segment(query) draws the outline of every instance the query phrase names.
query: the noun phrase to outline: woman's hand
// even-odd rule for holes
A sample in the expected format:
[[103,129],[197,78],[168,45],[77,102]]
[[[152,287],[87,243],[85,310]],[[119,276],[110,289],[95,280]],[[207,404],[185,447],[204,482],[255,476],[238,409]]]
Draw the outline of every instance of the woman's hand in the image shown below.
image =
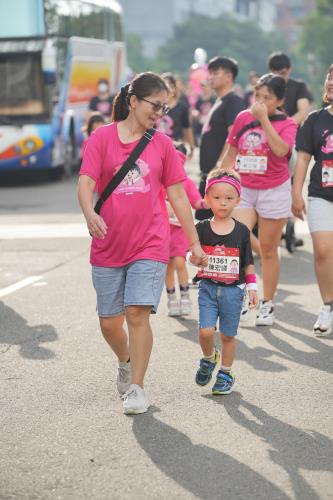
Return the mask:
[[99,215],[94,211],[86,217],[87,226],[89,231],[90,235],[97,238],[104,239],[104,238],[107,233],[107,226],[102,217]]
[[294,192],[292,196],[292,211],[295,217],[300,218],[298,219],[304,220],[304,214],[306,214],[306,207],[304,199],[301,193],[296,193]]
[[251,107],[251,111],[254,116],[260,121],[268,117],[267,108],[265,104],[261,103],[260,103],[256,101]]
[[191,245],[191,253],[190,262],[195,265],[199,267],[206,267],[208,264],[208,256],[204,253],[202,249],[199,240]]

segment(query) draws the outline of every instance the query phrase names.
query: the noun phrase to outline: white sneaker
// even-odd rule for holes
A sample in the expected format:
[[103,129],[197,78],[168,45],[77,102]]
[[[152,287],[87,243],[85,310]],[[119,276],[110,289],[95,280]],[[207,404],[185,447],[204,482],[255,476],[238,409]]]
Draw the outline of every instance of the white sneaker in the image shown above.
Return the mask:
[[271,326],[274,324],[275,318],[274,311],[274,307],[272,301],[265,301],[267,302],[260,301],[259,309],[256,318],[256,323],[255,321],[256,326]]
[[181,297],[180,304],[181,315],[191,315],[192,305],[190,298],[188,297]]
[[245,288],[244,293],[242,307],[240,318],[240,322],[245,322],[248,320],[249,316],[249,312],[248,297],[246,289]]
[[145,395],[144,390],[140,386],[135,384],[131,384],[127,392],[123,397],[123,412],[126,414],[140,414],[148,411],[149,405]]
[[322,305],[320,308],[318,317],[313,327],[313,330],[316,336],[325,336],[330,334],[332,330],[333,318],[333,310],[332,312],[329,305]]
[[118,362],[118,371],[116,383],[117,385],[117,389],[120,395],[121,395],[125,394],[128,390],[130,386],[131,372],[131,367],[130,362]]
[[180,316],[181,312],[180,302],[176,299],[169,299],[167,304],[168,310],[168,316],[172,316],[170,317],[176,316]]

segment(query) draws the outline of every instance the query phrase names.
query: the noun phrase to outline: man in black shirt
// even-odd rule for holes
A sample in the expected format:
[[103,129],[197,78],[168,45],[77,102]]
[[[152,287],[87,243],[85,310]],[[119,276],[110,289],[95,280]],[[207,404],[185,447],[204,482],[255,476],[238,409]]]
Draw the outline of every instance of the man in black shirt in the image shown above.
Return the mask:
[[[235,119],[239,112],[245,109],[244,100],[233,91],[233,85],[238,73],[238,64],[234,59],[226,57],[217,56],[210,60],[208,64],[209,78],[212,89],[214,90],[218,97],[210,112],[204,125],[202,131],[200,150],[200,162],[201,180],[199,189],[203,197],[204,196],[206,180],[207,175],[218,163],[223,151],[228,134]],[[210,211],[204,210],[198,210],[195,217],[201,220],[205,219],[211,215]]]
[[114,96],[110,95],[109,84],[108,80],[104,79],[100,79],[98,82],[98,94],[92,98],[89,104],[89,111],[97,111],[103,115],[109,122],[111,118],[113,100]]
[[268,60],[268,67],[271,72],[283,77],[287,83],[286,90],[284,107],[288,116],[292,117],[299,125],[303,123],[310,110],[311,102],[313,99],[311,93],[306,85],[303,81],[290,78],[291,66],[290,59],[286,54],[280,53],[272,53]]

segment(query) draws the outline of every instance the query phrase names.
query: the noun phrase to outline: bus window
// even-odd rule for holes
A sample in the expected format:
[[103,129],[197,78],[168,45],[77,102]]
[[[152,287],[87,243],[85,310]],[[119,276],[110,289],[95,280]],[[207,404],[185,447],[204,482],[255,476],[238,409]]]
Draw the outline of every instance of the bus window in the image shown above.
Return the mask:
[[23,54],[1,54],[0,59],[0,116],[13,117],[44,115],[46,114],[46,100],[44,92],[44,83],[42,79],[41,63],[40,54],[32,53],[27,53]]

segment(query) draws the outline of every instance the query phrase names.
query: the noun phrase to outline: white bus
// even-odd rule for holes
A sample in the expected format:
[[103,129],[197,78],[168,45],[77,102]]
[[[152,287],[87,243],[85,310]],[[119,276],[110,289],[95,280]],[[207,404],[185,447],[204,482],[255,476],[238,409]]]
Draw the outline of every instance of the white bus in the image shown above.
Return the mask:
[[123,33],[122,8],[116,0],[0,0],[1,7],[0,26],[0,171],[14,171],[26,169],[45,169],[63,167],[69,173],[80,158],[80,146],[83,139],[81,128],[88,109],[89,100],[97,93],[97,82],[101,77],[110,81],[110,90],[114,94],[126,80],[126,54]]

